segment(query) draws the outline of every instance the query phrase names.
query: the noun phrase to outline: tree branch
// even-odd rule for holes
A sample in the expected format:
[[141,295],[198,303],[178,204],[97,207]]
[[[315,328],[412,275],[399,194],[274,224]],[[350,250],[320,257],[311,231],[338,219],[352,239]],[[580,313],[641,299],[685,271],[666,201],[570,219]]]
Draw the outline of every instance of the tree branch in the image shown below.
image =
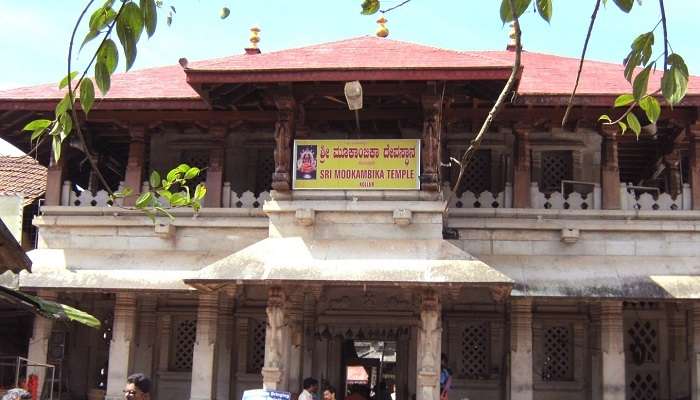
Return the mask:
[[384,10],[380,10],[380,12],[384,14],[389,12],[402,6],[410,2],[412,0],[405,0],[399,4]]
[[[452,191],[446,200],[446,209],[452,198],[456,193],[467,166],[480,146],[482,140],[496,116],[505,103],[506,98],[513,88],[515,83],[516,78],[521,65],[521,55],[522,51],[521,36],[521,32],[518,17],[513,12],[513,25],[515,32],[515,58],[511,73],[506,83],[482,125],[478,133],[463,154],[460,161],[460,170]],[[509,0],[511,6],[511,10],[516,10],[515,4],[515,0]]]
[[664,40],[664,71],[666,71],[668,66],[668,45],[667,22],[665,12],[664,0],[659,0],[660,9]]
[[575,85],[571,95],[568,102],[567,107],[565,112],[561,123],[562,127],[567,123],[568,117],[573,106],[573,101],[578,87],[588,45],[590,38],[592,34],[592,30],[595,22],[601,1],[602,0],[596,0],[596,1],[587,33],[585,40],[584,45],[580,59]]

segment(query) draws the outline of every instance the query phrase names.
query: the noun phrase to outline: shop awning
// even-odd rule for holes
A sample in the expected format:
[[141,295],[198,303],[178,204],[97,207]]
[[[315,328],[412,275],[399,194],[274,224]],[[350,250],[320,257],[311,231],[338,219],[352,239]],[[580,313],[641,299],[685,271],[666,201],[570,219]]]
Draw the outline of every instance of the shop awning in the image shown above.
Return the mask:
[[456,284],[494,286],[508,286],[512,283],[511,279],[447,241],[439,239],[429,240],[306,240],[300,237],[267,238],[230,255],[207,266],[185,282],[193,286],[231,282],[336,282],[371,284],[388,284],[445,285]]
[[10,289],[0,285],[0,298],[21,308],[42,316],[48,318],[61,321],[74,321],[93,328],[99,328],[101,324],[99,320],[93,316],[87,313],[67,305],[56,302],[43,299],[39,297],[30,295],[16,290]]
[[554,297],[571,297],[667,299],[700,299],[700,258],[694,257],[600,256],[484,256],[479,258],[495,269],[515,279],[511,296]]

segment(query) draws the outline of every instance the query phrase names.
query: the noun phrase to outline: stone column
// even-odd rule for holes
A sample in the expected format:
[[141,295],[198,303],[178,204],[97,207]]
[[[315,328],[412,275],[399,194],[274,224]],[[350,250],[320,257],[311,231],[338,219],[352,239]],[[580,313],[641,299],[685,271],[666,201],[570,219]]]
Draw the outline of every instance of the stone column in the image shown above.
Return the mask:
[[143,180],[143,176],[145,153],[145,128],[142,126],[131,126],[129,129],[130,139],[128,159],[126,169],[124,181],[124,186],[133,190],[134,195],[124,198],[124,206],[134,206],[136,201],[141,190]]
[[667,303],[669,337],[668,341],[670,357],[669,362],[669,390],[670,394],[669,398],[673,399],[690,398],[689,390],[690,384],[688,374],[678,373],[675,371],[689,371],[688,358],[689,353],[688,345],[690,342],[688,335],[689,330],[686,324],[686,317],[688,314],[686,309],[678,309],[681,304],[675,303]]
[[602,385],[601,381],[602,377],[602,363],[601,340],[602,335],[601,332],[600,305],[599,303],[594,303],[590,305],[591,323],[591,334],[590,338],[591,348],[591,366],[590,370],[591,382],[591,398],[594,400],[600,400],[602,397]]
[[298,290],[288,296],[287,309],[288,331],[289,345],[287,346],[288,374],[288,391],[295,393],[301,393],[302,377],[303,335],[303,318],[304,294]]
[[530,200],[531,164],[529,137],[530,127],[522,124],[516,124],[513,128],[513,132],[515,136],[515,147],[513,167],[513,208],[527,208],[531,207]]
[[688,142],[690,179],[692,210],[700,210],[700,122],[687,126],[686,133]]
[[275,124],[275,131],[274,136],[276,145],[274,150],[275,168],[272,179],[272,189],[279,191],[289,191],[291,188],[291,164],[292,142],[295,135],[295,125],[296,103],[290,91],[280,88],[281,89],[273,94],[273,99],[278,110],[278,118]]
[[618,129],[617,125],[599,125],[599,132],[602,136],[601,151],[601,173],[602,203],[603,209],[620,209],[620,182],[618,152],[618,143],[617,141]]
[[199,302],[197,314],[196,340],[194,345],[190,396],[190,400],[211,400],[214,394],[215,360],[215,350],[217,338],[218,320],[218,296],[216,292],[205,292],[199,294]]
[[696,301],[692,303],[692,345],[690,351],[691,387],[691,400],[700,400],[700,302]]
[[601,362],[602,366],[601,371],[602,399],[607,400],[625,400],[626,377],[625,374],[625,357],[624,346],[622,301],[603,301],[601,305],[600,317],[601,321]]
[[123,390],[129,373],[131,348],[134,332],[136,308],[136,298],[134,293],[125,293],[116,293],[112,329],[112,339],[110,345],[106,396],[105,400],[123,400]]
[[317,341],[314,336],[314,332],[316,331],[315,323],[316,317],[316,307],[321,291],[321,287],[311,287],[305,294],[304,302],[303,321],[303,340],[302,363],[302,377],[314,376],[314,349]]
[[[168,371],[171,330],[172,317],[168,314],[160,316],[157,321],[158,326],[157,357],[156,369],[158,372],[163,371]],[[155,391],[155,395],[151,397],[158,399],[158,392],[160,391],[159,380],[155,380],[156,384]]]
[[511,303],[511,349],[510,360],[510,400],[533,400],[533,356],[532,352],[533,346],[532,339],[533,335],[532,324],[532,299],[528,298],[513,299]]
[[134,371],[143,373],[147,376],[153,378],[154,350],[156,331],[156,312],[157,298],[154,296],[144,296],[139,299],[139,323],[138,325],[134,358]]
[[282,376],[286,369],[284,362],[284,334],[286,322],[284,308],[285,298],[284,293],[280,287],[273,287],[268,290],[268,299],[266,311],[267,317],[267,325],[265,341],[265,352],[264,365],[262,369],[263,383],[263,388],[273,390],[282,389]]
[[442,337],[441,308],[438,296],[434,291],[428,290],[423,295],[421,299],[421,325],[418,331],[417,344],[417,375],[416,400],[438,400],[440,395],[439,390],[440,365]]
[[230,288],[220,296],[218,323],[217,346],[216,390],[216,400],[228,400],[230,397],[231,383],[231,370],[234,328],[233,319],[233,312],[235,301],[235,288]]
[[[27,357],[30,363],[47,363],[48,347],[53,325],[53,320],[37,315],[34,317],[32,338],[29,339],[28,353]],[[51,373],[47,374],[47,369],[42,367],[27,367],[27,376],[35,374],[39,381],[37,397],[41,399],[41,394],[47,375],[49,378]],[[57,300],[57,293],[52,291],[40,290],[37,294],[42,299],[53,301]]]
[[222,126],[217,126],[209,129],[210,134],[214,137],[214,146],[209,151],[209,161],[206,173],[206,181],[207,193],[203,203],[207,207],[222,207],[222,190],[224,177],[225,145],[226,127]]
[[441,125],[440,115],[442,97],[435,95],[423,95],[421,99],[424,113],[422,139],[423,144],[421,154],[422,163],[421,176],[421,189],[428,191],[438,191],[440,184],[439,184],[440,154]]
[[45,197],[45,205],[50,206],[54,206],[61,205],[61,198],[64,175],[65,159],[66,155],[65,154],[58,160],[55,159],[53,151],[51,151],[50,162],[47,172],[47,183]]

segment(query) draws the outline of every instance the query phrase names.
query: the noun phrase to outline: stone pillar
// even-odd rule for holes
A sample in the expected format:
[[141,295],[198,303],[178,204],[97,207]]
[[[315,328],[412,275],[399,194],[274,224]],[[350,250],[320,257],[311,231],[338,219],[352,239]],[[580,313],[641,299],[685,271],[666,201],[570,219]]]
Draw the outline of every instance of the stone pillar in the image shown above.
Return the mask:
[[600,319],[601,319],[601,359],[602,368],[601,385],[602,399],[607,400],[625,400],[626,377],[625,374],[625,357],[624,346],[622,301],[603,301],[601,305]]
[[209,161],[206,173],[206,181],[207,193],[204,200],[205,207],[222,207],[222,192],[224,176],[225,148],[226,127],[220,126],[209,128],[209,133],[213,136],[214,142],[214,146],[209,151]]
[[[167,371],[169,366],[169,357],[172,317],[168,314],[159,316],[158,321],[158,338],[156,355],[157,353],[157,360],[156,367],[157,371]],[[155,395],[151,397],[158,399],[158,392],[160,391],[159,380],[155,380],[156,385],[155,388]]]
[[422,165],[421,172],[421,189],[428,191],[437,191],[440,185],[439,181],[440,157],[441,121],[441,96],[433,95],[423,95],[421,99],[424,113],[422,139],[423,144],[421,154]]
[[123,400],[123,390],[129,373],[131,348],[134,332],[136,308],[136,298],[134,293],[129,293],[125,292],[116,294],[112,327],[112,339],[110,345],[106,396],[105,400]]
[[134,206],[142,187],[145,153],[145,128],[142,126],[131,126],[129,129],[130,137],[129,152],[124,181],[124,186],[133,190],[134,195],[124,198],[124,206]]
[[291,164],[292,142],[295,135],[295,125],[296,103],[290,91],[286,90],[280,90],[272,95],[278,110],[278,118],[275,124],[275,131],[274,136],[276,145],[274,150],[275,168],[272,179],[272,189],[279,191],[289,191],[291,188]]
[[302,384],[303,352],[303,317],[304,295],[301,291],[296,291],[288,296],[287,305],[288,334],[289,344],[287,347],[288,373],[288,390],[293,393],[300,393]]
[[428,290],[423,295],[421,299],[421,325],[418,331],[417,344],[417,375],[416,400],[438,400],[440,396],[439,386],[442,336],[441,307],[438,296],[434,291]]
[[282,389],[282,376],[286,371],[286,367],[284,364],[284,333],[286,325],[284,308],[285,298],[284,293],[280,287],[273,287],[268,290],[268,299],[266,311],[267,317],[267,325],[265,341],[265,350],[264,365],[262,370],[263,382],[263,388],[273,390]]
[[690,351],[691,387],[691,400],[700,400],[700,302],[696,301],[692,303],[692,343]]
[[218,320],[218,296],[216,292],[205,292],[199,294],[199,302],[197,314],[196,340],[194,345],[190,396],[190,400],[209,400],[213,399],[214,390],[215,366],[215,351],[217,338]]
[[313,287],[305,293],[303,317],[303,340],[302,363],[302,377],[314,376],[314,349],[317,341],[314,336],[314,332],[316,331],[315,323],[316,317],[316,307],[321,291],[321,286],[317,287]]
[[680,303],[668,303],[667,307],[669,326],[669,337],[668,341],[670,357],[669,364],[669,385],[670,399],[690,398],[689,387],[690,389],[689,375],[682,373],[674,373],[677,371],[689,371],[688,358],[689,353],[688,345],[690,341],[688,337],[688,327],[686,324],[687,309],[679,309]]
[[618,129],[617,125],[599,125],[599,132],[602,136],[601,151],[601,171],[602,205],[603,209],[620,209],[620,182],[618,152],[618,143],[617,141]]
[[156,331],[156,312],[157,298],[154,296],[144,296],[139,299],[139,312],[138,310],[139,321],[137,331],[134,359],[134,371],[143,373],[150,378],[154,377],[153,371],[154,359],[154,351]]
[[688,147],[690,178],[691,194],[692,210],[700,210],[700,122],[687,126],[686,133],[688,143]]
[[601,341],[602,333],[601,335],[600,304],[598,303],[594,303],[590,305],[591,323],[591,334],[590,338],[591,348],[591,366],[590,370],[591,382],[591,399],[596,400],[602,399],[602,381],[602,362]]
[[[28,353],[27,357],[30,363],[47,363],[48,347],[53,325],[53,320],[37,315],[34,317],[32,338],[29,339]],[[27,367],[27,376],[35,374],[39,381],[37,397],[41,399],[41,394],[46,378],[51,376],[47,372],[47,368],[37,367]],[[40,290],[37,294],[42,299],[53,301],[57,300],[57,293],[52,291]]]
[[513,299],[511,303],[511,331],[510,378],[510,400],[533,400],[533,356],[532,351],[533,347],[532,336],[533,338],[532,321],[532,299],[528,298]]
[[53,151],[52,150],[50,157],[50,163],[47,172],[47,183],[45,197],[45,205],[52,206],[62,205],[61,200],[62,188],[64,176],[65,158],[66,158],[65,154],[58,160],[55,159]]
[[513,132],[515,136],[515,147],[513,167],[513,199],[512,203],[514,208],[528,208],[531,206],[530,201],[531,163],[529,137],[530,127],[526,125],[516,124],[513,128]]
[[231,387],[231,371],[234,329],[233,316],[233,312],[235,301],[235,289],[231,288],[220,296],[218,323],[217,348],[216,389],[216,400],[229,400]]

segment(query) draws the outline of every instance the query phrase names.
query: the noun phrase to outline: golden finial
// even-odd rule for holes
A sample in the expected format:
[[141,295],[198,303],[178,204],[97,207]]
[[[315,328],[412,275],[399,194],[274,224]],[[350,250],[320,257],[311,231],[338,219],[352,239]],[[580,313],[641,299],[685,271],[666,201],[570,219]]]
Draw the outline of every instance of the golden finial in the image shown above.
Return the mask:
[[259,33],[261,29],[256,26],[252,26],[254,27],[250,28],[251,34],[249,40],[251,44],[251,48],[257,48],[257,46],[260,41]]
[[375,22],[379,23],[379,27],[376,32],[376,36],[383,38],[387,37],[389,35],[389,31],[385,24],[389,21],[387,20],[386,20],[383,16]]

